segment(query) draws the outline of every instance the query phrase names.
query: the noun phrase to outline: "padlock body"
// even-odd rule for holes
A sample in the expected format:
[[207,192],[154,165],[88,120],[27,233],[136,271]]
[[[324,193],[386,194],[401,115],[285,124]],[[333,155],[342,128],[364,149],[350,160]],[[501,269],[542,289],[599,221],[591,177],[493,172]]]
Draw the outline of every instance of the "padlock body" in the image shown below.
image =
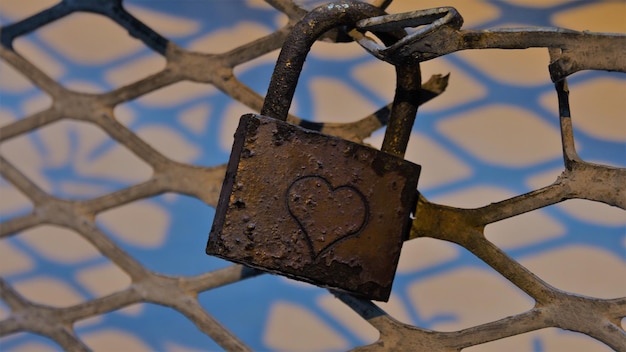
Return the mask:
[[420,171],[420,166],[369,147],[309,130],[275,119],[250,113],[241,117],[206,250],[208,254],[320,286],[338,289],[369,299],[388,301],[403,241],[407,238],[410,227],[410,215],[415,206],[417,184]]

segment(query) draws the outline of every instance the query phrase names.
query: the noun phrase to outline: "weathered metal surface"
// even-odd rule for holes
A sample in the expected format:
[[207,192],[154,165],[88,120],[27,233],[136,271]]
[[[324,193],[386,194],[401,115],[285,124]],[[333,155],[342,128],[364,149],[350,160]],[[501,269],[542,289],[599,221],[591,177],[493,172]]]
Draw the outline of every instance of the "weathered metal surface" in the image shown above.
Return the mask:
[[[420,167],[402,159],[421,96],[421,78],[419,65],[397,65],[397,90],[391,109],[389,126],[383,142],[383,152],[339,139],[312,132],[284,122],[307,54],[312,44],[327,31],[340,25],[353,26],[357,20],[385,12],[370,5],[357,2],[341,2],[317,8],[296,24],[284,44],[276,64],[261,113],[271,116],[245,115],[240,122],[206,253],[322,286],[336,288],[367,298],[386,301],[389,296],[403,239],[407,236],[408,224],[415,199]],[[386,42],[391,42],[407,33],[396,31],[382,36]]]
[[[117,111],[111,108],[184,79],[214,86],[255,111],[261,108],[264,99],[235,77],[233,67],[260,57],[279,47],[293,24],[302,15],[291,0],[272,0],[268,1],[291,19],[290,23],[268,35],[223,54],[205,54],[177,47],[169,41],[153,40],[154,35],[140,35],[139,26],[150,29],[138,20],[132,20],[109,1],[62,1],[69,11],[55,11],[55,16],[49,17],[48,9],[13,24],[7,22],[1,30],[0,58],[53,98],[53,106],[43,111],[26,115],[0,127],[0,143],[39,130],[55,121],[67,121],[77,116],[102,128],[106,133],[152,166],[156,172],[149,180],[100,197],[68,201],[46,193],[7,159],[0,157],[0,175],[33,202],[33,213],[6,218],[0,225],[0,237],[2,241],[21,236],[20,231],[51,223],[71,229],[94,245],[103,255],[132,278],[133,284],[108,296],[90,299],[77,305],[53,308],[39,304],[20,293],[7,277],[0,278],[0,298],[7,309],[0,323],[0,337],[14,338],[18,333],[37,334],[53,340],[64,350],[90,350],[72,327],[78,322],[143,302],[149,302],[174,309],[183,315],[226,350],[252,350],[245,343],[210,314],[198,301],[198,296],[226,285],[236,285],[261,273],[238,265],[192,276],[168,277],[151,271],[122,249],[118,243],[109,239],[95,219],[102,211],[167,192],[171,192],[193,196],[212,206],[216,204],[226,165],[207,167],[175,162],[163,156],[116,120]],[[538,302],[533,309],[505,318],[457,331],[441,332],[401,323],[372,303],[343,294],[338,296],[380,333],[380,339],[372,345],[364,346],[360,350],[457,350],[546,328],[558,327],[586,334],[618,351],[626,350],[626,336],[620,320],[626,315],[626,298],[602,299],[582,296],[554,288],[496,247],[483,234],[484,225],[541,209],[566,199],[587,199],[613,204],[624,209],[625,169],[585,162],[576,155],[572,131],[577,121],[570,119],[569,112],[560,116],[565,164],[563,174],[552,185],[477,209],[459,209],[436,204],[420,198],[412,232],[413,236],[451,240],[466,248]],[[48,29],[41,27],[73,11],[86,11],[87,4],[112,20],[155,51],[167,56],[168,65],[158,73],[105,93],[89,95],[99,108],[91,104],[74,104],[77,93],[67,90],[28,59],[13,51],[11,42],[25,33]],[[582,58],[576,51],[550,50],[551,54],[560,53],[563,58],[574,56],[578,67],[585,69],[601,69],[594,63],[601,57],[624,59],[624,45],[598,45],[616,40],[623,44],[624,35],[576,34],[588,55]],[[352,123],[323,124],[317,127],[325,133],[361,141],[387,122],[385,109],[382,118],[377,112]],[[535,28],[518,29],[526,45],[542,46],[544,39]],[[432,48],[444,56],[446,46],[456,44],[440,33],[445,38]],[[504,33],[489,43],[490,47],[507,47],[508,43],[498,38],[516,38]],[[554,32],[550,39],[567,38],[568,32]],[[309,122],[290,115],[290,121]],[[442,91],[426,88],[433,95]],[[223,304],[218,298],[210,304]]]
[[414,208],[420,167],[402,159],[359,144],[311,131],[268,117],[250,114],[243,116],[236,133],[234,145],[207,247],[206,253],[325,287],[337,288],[367,298],[386,301],[389,296],[401,248],[410,224],[410,213]]
[[556,82],[575,72],[588,69],[626,72],[626,36],[622,34],[581,32],[561,28],[545,27],[521,28],[507,28],[483,30],[461,30],[463,20],[460,14],[451,6],[398,14],[386,15],[361,20],[357,24],[358,30],[383,31],[395,31],[409,27],[423,26],[391,45],[381,45],[364,36],[358,41],[362,46],[378,58],[393,63],[421,62],[461,50],[494,48],[505,49],[523,49],[533,47],[545,47],[555,49],[550,51],[550,63],[549,68],[552,80]]
[[[353,27],[357,21],[371,17],[385,15],[384,11],[372,5],[356,1],[343,1],[320,6],[312,10],[301,20],[296,23],[284,42],[276,64],[275,70],[269,85],[267,94],[260,114],[283,120],[286,119],[296,87],[299,76],[310,48],[322,35],[328,31],[342,26]],[[381,33],[381,39],[389,44],[406,34],[404,30]]]
[[[285,41],[277,61],[263,106],[260,114],[286,121],[299,76],[310,48],[315,41],[330,30],[344,25],[349,29],[354,27],[357,21],[371,17],[385,15],[384,11],[369,4],[356,1],[342,1],[321,6],[314,9],[304,18],[296,24]],[[399,156],[404,155],[418,107],[424,97],[421,88],[421,73],[419,63],[408,62],[396,64],[396,74],[397,80],[396,91],[384,140],[381,150]],[[390,45],[405,37],[406,33],[403,29],[375,32],[379,38],[386,44]],[[352,31],[353,36],[360,35]]]

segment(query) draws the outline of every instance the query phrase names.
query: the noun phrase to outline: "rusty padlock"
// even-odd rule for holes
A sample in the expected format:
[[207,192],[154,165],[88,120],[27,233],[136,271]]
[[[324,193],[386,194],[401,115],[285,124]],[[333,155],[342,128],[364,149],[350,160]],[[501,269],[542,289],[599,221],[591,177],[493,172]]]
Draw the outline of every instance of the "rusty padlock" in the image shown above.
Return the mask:
[[[304,60],[311,46],[320,35],[339,25],[353,25],[358,20],[383,14],[382,10],[365,3],[342,2],[325,5],[312,11],[295,26],[282,48],[261,113],[244,115],[240,119],[207,246],[206,253],[266,271],[321,286],[346,291],[364,298],[388,301],[403,241],[407,238],[411,220],[410,215],[415,206],[420,167],[397,156],[362,145],[286,123],[287,113]],[[417,107],[407,117],[409,125],[404,128],[397,154],[403,155]],[[389,124],[398,126],[393,109],[407,102],[405,97],[400,97],[397,90]],[[388,128],[385,137],[387,144],[399,141]]]

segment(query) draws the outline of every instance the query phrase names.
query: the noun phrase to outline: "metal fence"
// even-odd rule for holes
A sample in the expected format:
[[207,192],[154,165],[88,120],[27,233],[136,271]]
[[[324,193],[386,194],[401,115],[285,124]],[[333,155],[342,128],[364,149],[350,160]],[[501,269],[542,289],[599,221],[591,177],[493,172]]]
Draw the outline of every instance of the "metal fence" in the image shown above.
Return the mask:
[[[0,323],[0,336],[7,338],[23,332],[45,336],[66,350],[88,350],[92,348],[74,331],[76,323],[143,302],[169,307],[179,312],[220,346],[229,350],[249,350],[248,343],[209,313],[199,295],[226,286],[241,287],[243,280],[257,280],[261,272],[238,265],[231,265],[193,275],[168,275],[150,269],[121,246],[96,218],[102,213],[144,199],[167,193],[178,193],[196,198],[215,208],[226,165],[206,166],[176,161],[155,148],[125,123],[123,112],[117,107],[165,87],[182,82],[195,82],[213,87],[256,112],[260,109],[264,98],[238,77],[238,68],[279,49],[290,28],[307,10],[290,1],[266,1],[272,6],[289,18],[279,28],[264,36],[224,52],[205,53],[181,47],[128,12],[120,1],[68,0],[11,23],[2,23],[0,56],[4,62],[52,99],[51,105],[41,111],[29,114],[1,126],[0,137],[4,150],[20,137],[62,121],[80,122],[97,126],[118,144],[130,151],[153,171],[148,179],[98,196],[79,199],[61,196],[45,187],[21,168],[15,157],[0,156],[1,177],[27,198],[32,207],[4,214],[0,229],[2,241],[7,243],[28,230],[47,225],[71,230],[79,235],[130,278],[130,285],[114,292],[61,308],[38,303],[24,296],[9,277],[0,279],[0,296],[7,311]],[[568,292],[552,286],[515,259],[521,252],[510,255],[485,236],[485,228],[502,220],[541,210],[568,199],[586,199],[626,209],[626,169],[587,161],[578,156],[573,135],[577,117],[570,118],[567,85],[556,83],[559,103],[559,122],[563,155],[560,176],[551,184],[480,207],[470,209],[434,203],[421,196],[411,231],[411,238],[428,238],[451,242],[461,246],[495,270],[534,301],[529,310],[456,331],[439,331],[398,321],[376,304],[339,293],[334,293],[338,299],[357,313],[351,318],[364,320],[378,331],[378,341],[356,348],[363,350],[456,350],[551,327],[582,333],[602,342],[615,350],[626,351],[626,334],[622,323],[626,313],[626,298],[596,298]],[[99,93],[90,93],[68,88],[40,66],[13,48],[17,39],[74,13],[93,13],[107,17],[166,60],[165,67],[148,76]],[[323,124],[323,132],[363,143],[383,125],[373,112],[355,122]],[[607,231],[622,266],[624,259],[624,226],[620,223]],[[423,89],[430,92],[435,100],[446,94],[447,76],[439,75],[424,83]],[[591,229],[584,234],[590,243],[598,234]],[[144,224],[137,224],[136,236],[141,239]],[[206,7],[218,7],[220,2],[207,2]],[[193,255],[204,256],[200,246]],[[3,261],[12,260],[6,249]],[[617,65],[626,66],[622,54]],[[248,292],[249,300],[254,300],[254,292]],[[301,120],[293,115],[291,121],[297,123]],[[417,9],[421,2],[410,3]],[[449,85],[454,85],[454,72]]]

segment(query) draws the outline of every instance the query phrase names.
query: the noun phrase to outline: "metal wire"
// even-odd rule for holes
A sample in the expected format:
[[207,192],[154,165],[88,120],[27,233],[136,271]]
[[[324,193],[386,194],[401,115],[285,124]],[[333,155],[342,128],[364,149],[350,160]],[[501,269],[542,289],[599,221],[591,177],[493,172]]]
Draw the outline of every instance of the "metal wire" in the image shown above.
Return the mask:
[[[4,157],[0,156],[0,174],[35,205],[31,213],[10,219],[0,224],[0,238],[7,238],[27,229],[44,224],[56,225],[76,231],[131,278],[133,284],[121,291],[65,308],[54,308],[32,302],[22,296],[5,280],[0,278],[0,298],[11,309],[10,316],[0,322],[0,337],[23,332],[29,332],[49,337],[66,350],[86,351],[90,348],[78,337],[73,328],[75,322],[141,302],[148,302],[174,308],[225,349],[236,351],[250,350],[248,346],[207,312],[198,302],[197,294],[226,285],[234,285],[261,272],[237,265],[191,277],[170,277],[150,271],[110,239],[95,222],[96,215],[106,210],[166,192],[175,192],[195,197],[215,207],[225,170],[225,166],[203,167],[176,162],[167,158],[118,121],[113,111],[114,107],[165,86],[185,80],[213,85],[229,96],[256,111],[261,109],[263,98],[237,79],[233,71],[235,67],[279,48],[294,22],[306,12],[302,8],[287,0],[267,1],[290,18],[289,24],[271,34],[222,54],[204,54],[180,48],[125,11],[120,1],[66,0],[25,20],[2,27],[0,57],[53,98],[53,104],[49,108],[0,128],[0,143],[63,119],[85,121],[97,126],[152,167],[154,171],[149,180],[96,198],[81,201],[61,199],[45,192]],[[619,321],[626,316],[626,298],[600,299],[572,294],[552,287],[514,260],[485,238],[483,231],[487,224],[539,209],[566,199],[579,198],[602,202],[626,209],[626,169],[588,163],[577,156],[567,102],[567,83],[563,80],[555,84],[559,99],[564,166],[562,175],[552,185],[480,208],[462,209],[432,203],[421,196],[412,229],[412,238],[429,237],[457,243],[470,251],[534,299],[536,305],[526,312],[458,331],[437,332],[401,323],[372,303],[339,293],[338,297],[380,332],[380,340],[357,350],[429,350],[451,351],[548,327],[556,327],[586,334],[619,351],[626,351],[626,335]],[[144,79],[102,94],[87,94],[68,90],[11,48],[14,39],[76,11],[94,12],[108,17],[168,60],[164,69]],[[385,122],[384,110],[349,124],[330,124],[318,127],[328,133],[361,142]],[[445,87],[445,77],[435,77],[421,87],[437,96]],[[300,119],[290,116],[289,121],[300,124]]]

